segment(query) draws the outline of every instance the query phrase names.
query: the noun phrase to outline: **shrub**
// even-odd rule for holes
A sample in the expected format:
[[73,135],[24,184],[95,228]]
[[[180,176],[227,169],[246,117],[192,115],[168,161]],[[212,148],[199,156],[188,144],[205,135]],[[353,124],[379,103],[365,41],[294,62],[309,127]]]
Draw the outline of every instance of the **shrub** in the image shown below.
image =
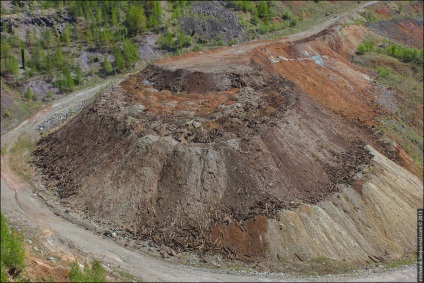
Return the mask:
[[95,260],[91,263],[91,267],[86,263],[84,264],[84,268],[81,270],[77,262],[73,262],[70,267],[69,274],[69,280],[72,282],[106,282],[106,273],[99,261]]
[[52,98],[53,92],[50,90],[49,90],[46,95],[47,98],[50,99]]
[[283,13],[282,18],[284,20],[291,20],[292,16],[290,12],[290,11],[287,10]]
[[299,19],[296,15],[291,21],[290,23],[290,27],[295,27],[299,21]]
[[157,41],[158,46],[163,49],[169,49],[174,48],[173,36],[171,32],[168,29],[165,34],[160,35]]
[[358,45],[357,50],[357,54],[362,55],[363,55],[367,52],[369,52],[373,51],[374,46],[374,42],[371,40],[365,40],[360,44]]
[[389,68],[385,67],[377,67],[376,71],[377,71],[379,78],[386,78],[390,76],[391,72],[391,70]]
[[369,11],[366,15],[365,17],[368,22],[377,22],[378,20],[378,18],[373,12]]
[[393,57],[406,60],[407,61],[413,61],[421,57],[423,57],[423,50],[415,49],[417,48],[407,47],[393,43],[390,44],[385,48],[383,52]]
[[234,45],[238,43],[237,39],[233,39],[229,41],[228,44],[229,45]]
[[193,51],[199,51],[203,50],[202,46],[200,44],[196,43],[193,48]]
[[220,38],[214,42],[216,43],[213,45],[220,46],[224,46],[225,44],[224,39],[223,41],[222,37],[218,37]]

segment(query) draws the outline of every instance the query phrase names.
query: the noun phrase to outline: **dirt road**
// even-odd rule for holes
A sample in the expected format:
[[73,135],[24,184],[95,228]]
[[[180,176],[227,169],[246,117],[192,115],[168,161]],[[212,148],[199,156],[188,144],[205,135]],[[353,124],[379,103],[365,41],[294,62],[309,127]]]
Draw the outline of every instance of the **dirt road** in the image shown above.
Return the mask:
[[[65,220],[53,213],[41,198],[34,194],[31,186],[20,178],[10,170],[8,162],[8,152],[20,136],[24,134],[35,139],[39,138],[38,125],[55,114],[71,108],[92,96],[106,84],[102,84],[93,88],[81,91],[66,97],[27,120],[8,133],[1,137],[2,146],[6,148],[6,154],[2,155],[1,162],[1,210],[12,223],[20,226],[25,232],[26,228],[40,231],[40,237],[53,250],[66,252],[71,251],[86,257],[94,257],[101,260],[103,264],[120,269],[148,281],[228,281],[259,282],[277,281],[281,282],[312,281],[346,282],[350,281],[367,282],[386,282],[416,281],[416,266],[408,266],[389,271],[366,271],[345,275],[313,277],[292,277],[282,274],[264,274],[203,269],[182,265],[178,265],[126,249],[109,240],[104,239],[82,227]],[[306,32],[288,37],[287,40],[304,38],[318,32],[332,24],[339,16],[313,28]],[[252,48],[262,45],[258,42],[231,48],[227,48],[228,52],[245,52],[245,48]],[[373,4],[369,2],[361,6]]]
[[305,31],[278,39],[272,40],[262,40],[243,43],[237,45],[210,50],[203,52],[193,52],[177,57],[168,58],[154,64],[171,70],[182,69],[193,71],[212,73],[217,72],[229,72],[235,69],[245,68],[250,62],[249,52],[256,48],[275,42],[291,42],[307,38],[320,32],[328,28],[342,18],[353,12],[376,3],[377,1],[371,1],[363,3],[355,9],[330,18],[318,23]]

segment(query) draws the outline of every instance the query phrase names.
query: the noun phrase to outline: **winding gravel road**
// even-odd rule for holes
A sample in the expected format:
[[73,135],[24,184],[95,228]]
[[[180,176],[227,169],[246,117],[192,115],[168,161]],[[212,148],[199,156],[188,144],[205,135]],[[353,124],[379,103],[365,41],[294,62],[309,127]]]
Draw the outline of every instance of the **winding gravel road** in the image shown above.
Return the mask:
[[[50,118],[56,113],[65,111],[95,95],[107,82],[98,86],[68,95],[24,122],[11,131],[1,137],[2,147],[6,147],[6,153],[1,156],[1,210],[12,223],[18,223],[23,230],[30,229],[38,231],[44,242],[49,243],[50,248],[56,251],[70,251],[86,257],[94,257],[102,261],[107,266],[119,268],[146,281],[210,281],[271,282],[275,281],[282,282],[311,281],[326,282],[412,282],[416,281],[416,269],[414,265],[387,271],[368,270],[346,275],[335,275],[316,277],[290,277],[284,274],[235,272],[197,268],[184,265],[179,265],[126,249],[112,241],[105,239],[82,227],[72,223],[56,215],[42,199],[34,193],[30,185],[15,174],[9,167],[8,152],[21,135],[25,134],[36,139],[40,137],[37,127],[41,123]],[[290,40],[306,37],[316,33],[327,27],[337,20],[340,16],[305,32],[289,37]],[[369,1],[361,6],[365,6],[374,3]]]

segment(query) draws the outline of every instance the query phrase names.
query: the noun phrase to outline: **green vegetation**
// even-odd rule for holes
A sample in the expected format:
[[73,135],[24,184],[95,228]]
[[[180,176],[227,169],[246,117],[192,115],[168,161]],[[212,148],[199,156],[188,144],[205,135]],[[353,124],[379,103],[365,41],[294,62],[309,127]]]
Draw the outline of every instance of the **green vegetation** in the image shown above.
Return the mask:
[[365,40],[360,44],[358,45],[357,50],[357,54],[360,55],[364,55],[365,53],[373,51],[374,45],[374,41],[370,40]]
[[29,163],[31,156],[32,151],[35,149],[35,143],[30,138],[25,136],[21,136],[13,146],[10,150],[10,165],[12,170],[22,177],[25,181],[30,181],[31,177],[31,166]]
[[390,76],[391,72],[391,70],[390,69],[385,67],[380,66],[378,67],[377,67],[376,71],[378,74],[379,78],[386,78]]
[[129,6],[127,18],[127,23],[129,34],[130,36],[134,36],[138,34],[140,34],[146,29],[147,25],[145,13],[144,14],[144,9],[142,5],[140,5],[140,2],[135,2],[135,3]]
[[404,259],[398,260],[394,260],[388,263],[384,264],[384,268],[387,269],[392,269],[401,267],[406,265],[410,265],[416,263],[417,259],[416,260],[416,256],[412,256]]
[[85,263],[83,269],[80,268],[78,263],[74,261],[71,265],[70,267],[69,274],[69,280],[72,282],[106,282],[106,273],[99,261],[95,260],[91,263],[91,267],[89,264]]
[[390,41],[386,39],[377,41],[378,40],[367,39],[358,46],[357,54],[363,57],[360,64],[374,73],[378,76],[378,83],[386,88],[387,98],[392,101],[401,101],[401,103],[392,104],[388,104],[391,113],[382,120],[376,128],[376,132],[395,141],[413,160],[408,162],[409,169],[418,176],[422,175],[423,163],[423,146],[422,125],[417,121],[417,117],[422,116],[423,94],[423,71],[422,67],[423,61],[423,50],[398,44]]
[[24,266],[24,248],[23,239],[20,234],[9,227],[3,214],[1,212],[0,216],[1,220],[1,251],[0,255],[1,271],[1,282],[8,282],[6,273],[13,277],[16,277],[23,270]]
[[27,91],[25,95],[25,97],[28,101],[29,100],[32,98],[32,93],[30,87],[29,88],[28,86]]
[[103,63],[103,71],[105,74],[109,74],[112,73],[113,70],[112,65],[108,60],[107,56],[105,56]]
[[369,52],[383,53],[395,58],[401,59],[408,62],[411,61],[421,60],[422,62],[423,56],[423,49],[418,49],[411,47],[405,46],[392,42],[388,42],[388,44],[380,45],[384,48],[379,47],[375,47],[375,41],[367,39],[362,42],[362,43],[358,45],[357,50],[357,55],[363,55]]
[[365,18],[367,22],[377,22],[379,20],[377,16],[371,11],[369,11],[364,15],[364,19]]

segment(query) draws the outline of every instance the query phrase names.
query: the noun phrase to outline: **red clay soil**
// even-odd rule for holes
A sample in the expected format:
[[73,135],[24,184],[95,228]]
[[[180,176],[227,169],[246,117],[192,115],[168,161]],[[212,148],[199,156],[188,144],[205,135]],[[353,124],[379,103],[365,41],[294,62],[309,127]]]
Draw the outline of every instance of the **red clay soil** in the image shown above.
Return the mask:
[[[219,252],[245,260],[256,260],[263,257],[268,245],[264,237],[267,228],[266,219],[277,215],[280,208],[293,208],[302,203],[316,203],[338,190],[337,184],[353,182],[355,176],[372,158],[363,145],[370,144],[384,151],[366,125],[373,125],[373,118],[381,111],[370,93],[376,90],[346,58],[336,52],[344,48],[337,32],[333,31],[290,45],[278,43],[258,48],[258,43],[241,45],[190,57],[184,56],[165,60],[147,68],[115,87],[110,87],[63,127],[39,142],[35,161],[50,186],[55,187],[66,205],[83,211],[98,222],[133,227],[133,238],[149,238],[160,244],[166,244],[180,251]],[[323,58],[324,66],[319,66],[306,56],[305,50],[312,56],[317,54]],[[272,63],[271,57],[281,56],[294,60]]]

